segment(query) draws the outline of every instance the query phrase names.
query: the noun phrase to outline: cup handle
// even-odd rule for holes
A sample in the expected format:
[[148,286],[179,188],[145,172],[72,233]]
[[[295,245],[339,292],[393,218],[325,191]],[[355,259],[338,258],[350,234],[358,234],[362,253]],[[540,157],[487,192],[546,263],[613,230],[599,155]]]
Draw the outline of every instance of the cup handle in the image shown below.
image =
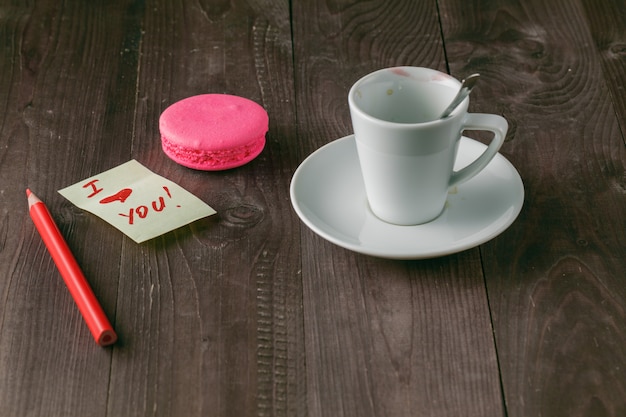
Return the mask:
[[494,114],[468,113],[463,126],[463,130],[484,130],[494,133],[494,137],[485,151],[475,160],[467,166],[458,171],[453,172],[450,180],[449,187],[457,185],[470,179],[484,169],[497,153],[504,141],[508,128],[508,122],[502,117]]

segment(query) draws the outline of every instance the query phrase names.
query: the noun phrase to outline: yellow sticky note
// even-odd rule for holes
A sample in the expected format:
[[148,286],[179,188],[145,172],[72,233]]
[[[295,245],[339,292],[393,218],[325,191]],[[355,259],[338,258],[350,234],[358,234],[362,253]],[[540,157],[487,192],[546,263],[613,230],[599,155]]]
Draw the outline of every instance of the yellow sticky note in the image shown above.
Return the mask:
[[138,243],[148,240],[202,218],[215,214],[215,210],[198,198],[173,182],[152,172],[134,159],[119,166],[60,190],[59,193],[80,208],[99,216]]

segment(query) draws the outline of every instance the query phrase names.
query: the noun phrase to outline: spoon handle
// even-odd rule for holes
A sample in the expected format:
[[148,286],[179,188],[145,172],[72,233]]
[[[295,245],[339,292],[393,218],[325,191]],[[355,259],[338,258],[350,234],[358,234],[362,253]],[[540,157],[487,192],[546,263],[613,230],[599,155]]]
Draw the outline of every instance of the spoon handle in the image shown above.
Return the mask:
[[457,106],[468,96],[478,79],[480,75],[476,73],[469,76],[462,81],[461,87],[459,91],[453,100],[440,116],[440,120],[450,115]]

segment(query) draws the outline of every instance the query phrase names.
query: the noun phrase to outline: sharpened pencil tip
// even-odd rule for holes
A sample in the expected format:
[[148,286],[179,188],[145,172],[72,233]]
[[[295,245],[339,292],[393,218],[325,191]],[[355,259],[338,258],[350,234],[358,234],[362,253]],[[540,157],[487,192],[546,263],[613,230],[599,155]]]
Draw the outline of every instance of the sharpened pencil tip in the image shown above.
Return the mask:
[[27,198],[30,197],[31,193],[31,190],[28,188],[27,187],[26,192]]

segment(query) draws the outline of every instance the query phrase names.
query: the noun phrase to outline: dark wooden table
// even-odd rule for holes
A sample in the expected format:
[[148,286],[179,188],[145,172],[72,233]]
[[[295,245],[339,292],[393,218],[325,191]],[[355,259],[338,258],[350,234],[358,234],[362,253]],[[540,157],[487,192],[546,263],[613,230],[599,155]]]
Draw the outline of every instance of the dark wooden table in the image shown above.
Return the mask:
[[[0,416],[598,416],[626,416],[626,0],[404,0],[362,0],[34,1],[1,0],[0,122]],[[352,132],[347,103],[348,88],[361,76],[376,69],[398,65],[431,66],[460,78],[478,71],[483,77],[472,95],[471,111],[501,114],[510,121],[510,131],[501,153],[516,166],[525,184],[525,204],[517,221],[498,237],[478,247],[438,259],[415,261],[384,260],[354,253],[323,240],[303,225],[291,207],[288,188],[295,169],[314,149]],[[251,164],[225,172],[198,172],[176,165],[161,152],[157,117],[168,105],[185,97],[206,92],[237,94],[261,103],[271,116],[266,150]],[[184,187],[215,208],[219,214],[138,245],[97,217],[80,210],[59,195],[57,190],[132,159]],[[28,186],[46,202],[121,338],[115,346],[101,349],[94,342],[29,217],[24,193]]]

